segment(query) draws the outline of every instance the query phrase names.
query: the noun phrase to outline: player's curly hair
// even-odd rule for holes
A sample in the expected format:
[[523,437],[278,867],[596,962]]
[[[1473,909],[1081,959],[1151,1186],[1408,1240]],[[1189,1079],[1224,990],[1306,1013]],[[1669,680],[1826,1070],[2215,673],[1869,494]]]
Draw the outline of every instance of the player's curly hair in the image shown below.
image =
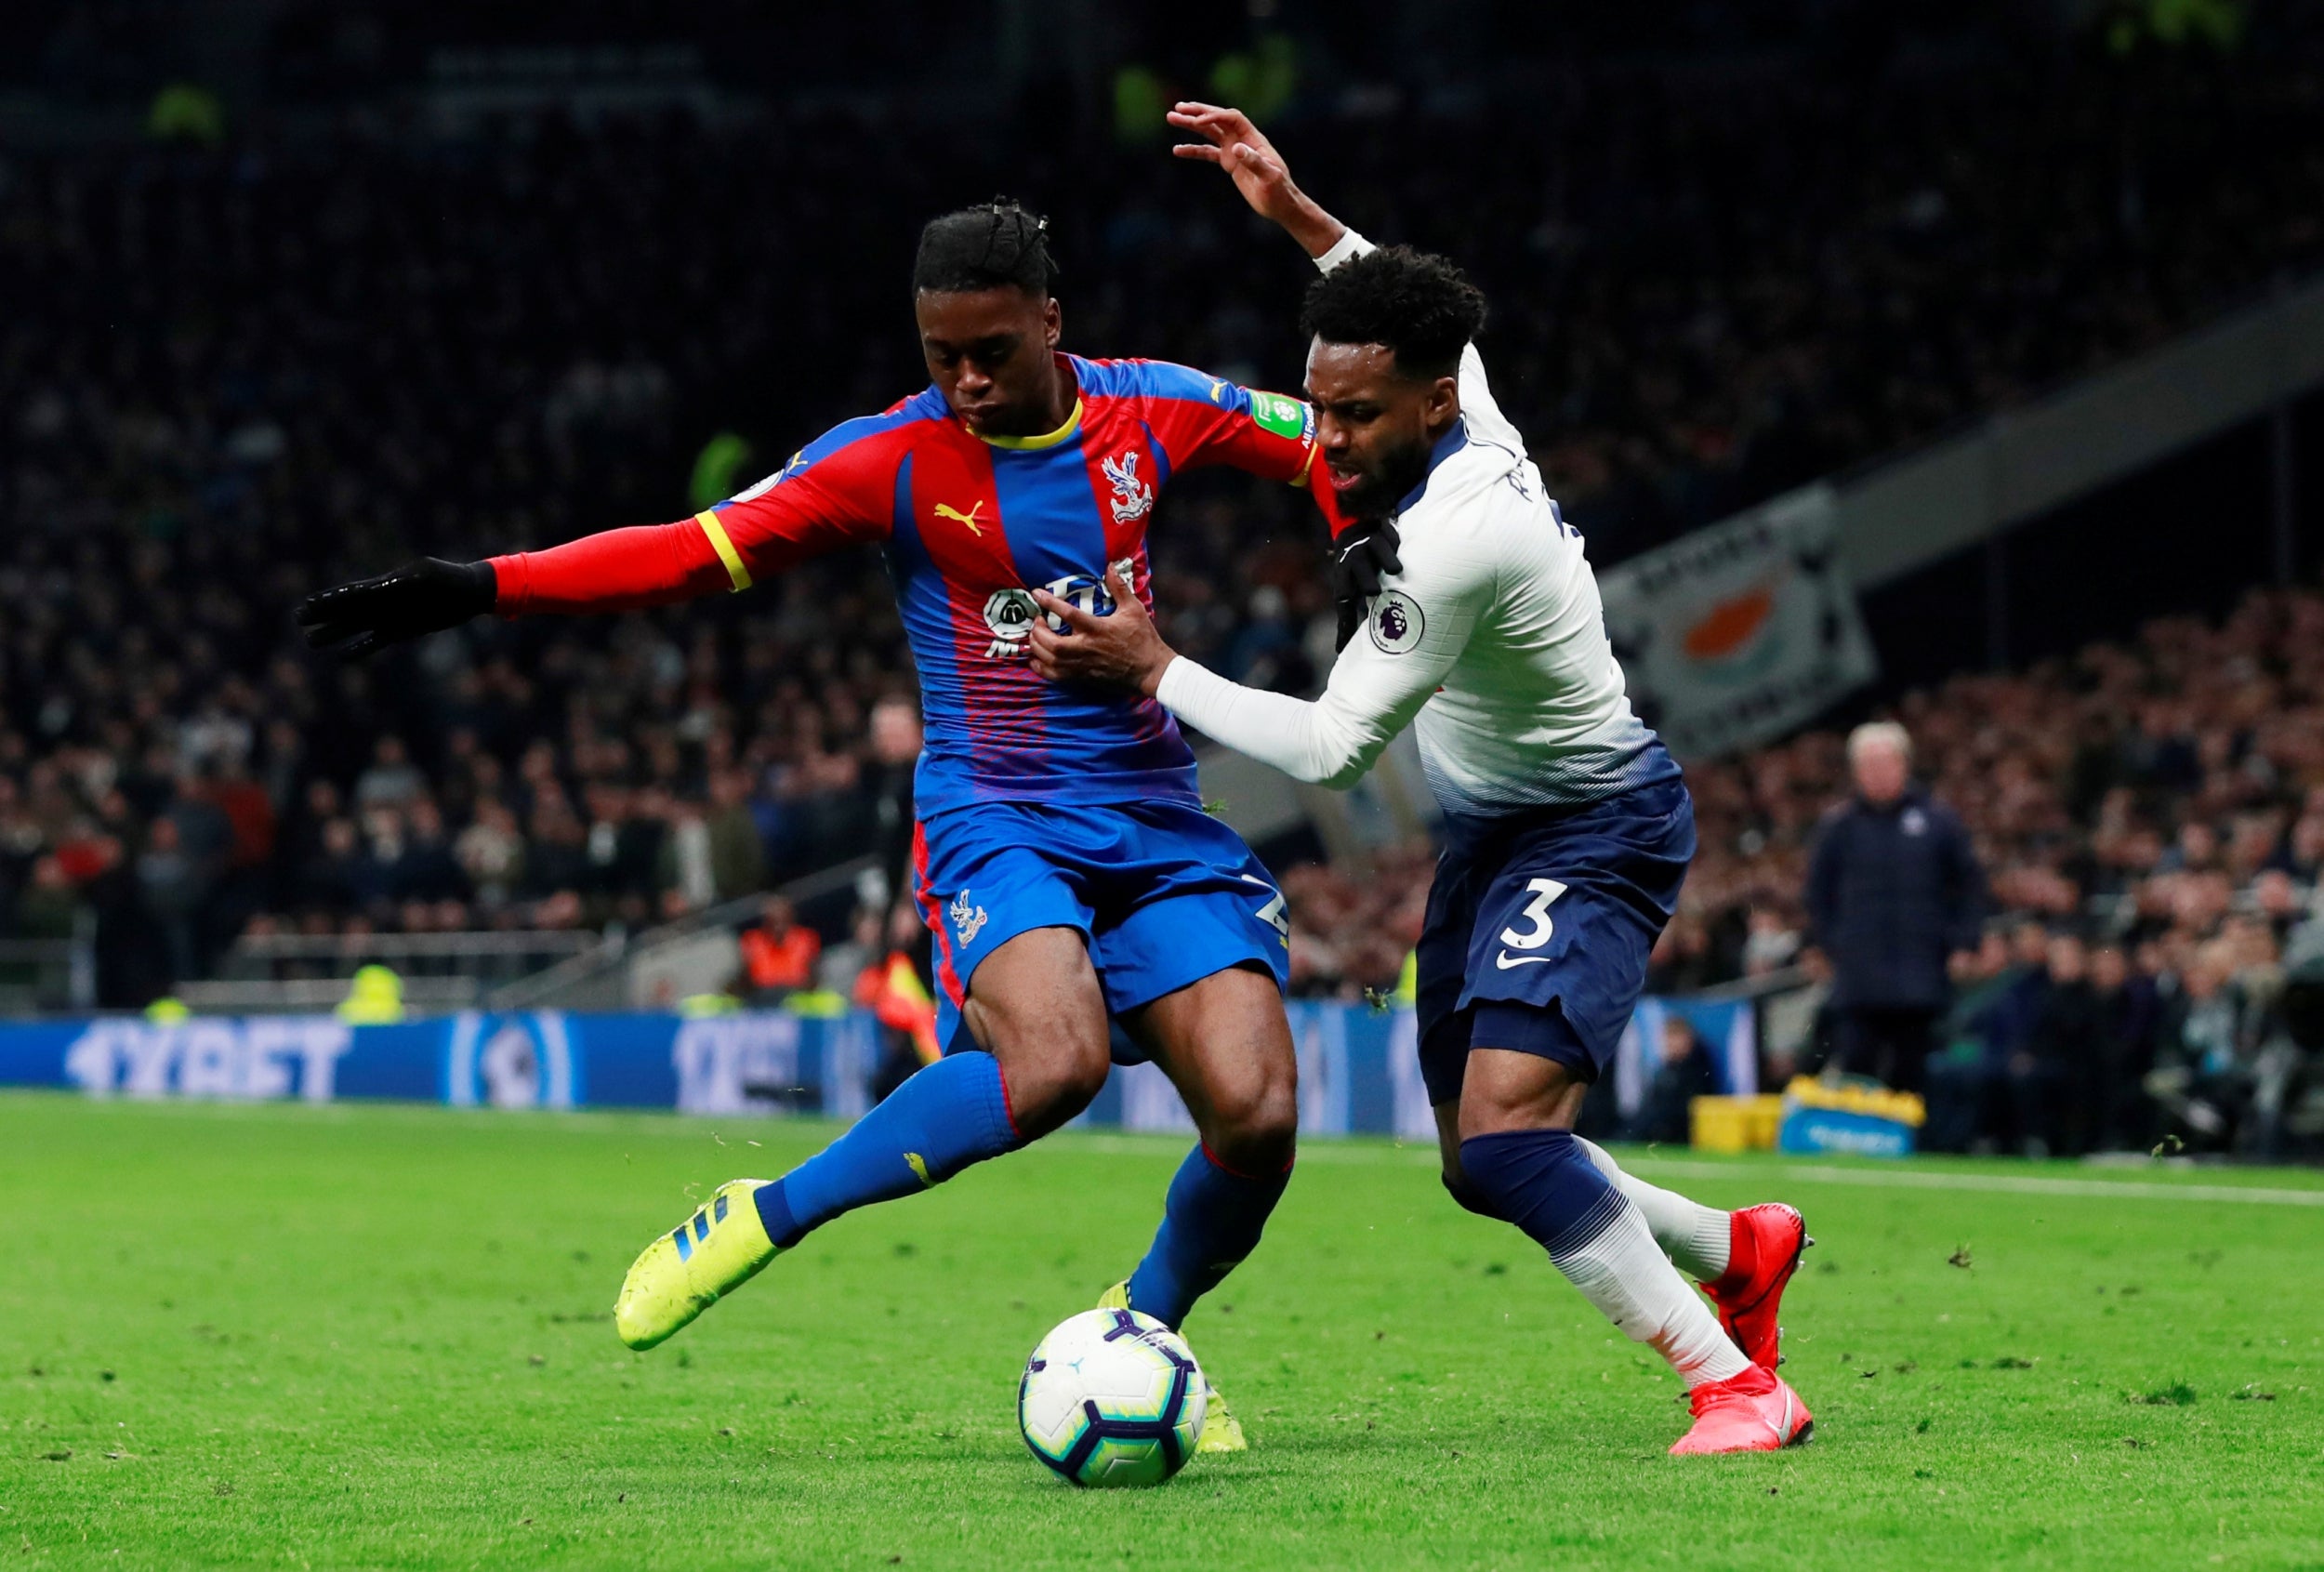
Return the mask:
[[1451,261],[1440,256],[1400,245],[1382,247],[1348,260],[1311,284],[1302,302],[1301,331],[1306,336],[1335,344],[1379,344],[1393,350],[1399,374],[1424,381],[1457,374],[1462,350],[1482,331],[1488,312],[1485,296]]
[[1012,286],[1038,298],[1047,298],[1058,271],[1048,246],[1048,218],[1031,212],[1013,200],[998,196],[991,202],[944,214],[928,222],[921,233],[913,271],[914,292],[962,293]]

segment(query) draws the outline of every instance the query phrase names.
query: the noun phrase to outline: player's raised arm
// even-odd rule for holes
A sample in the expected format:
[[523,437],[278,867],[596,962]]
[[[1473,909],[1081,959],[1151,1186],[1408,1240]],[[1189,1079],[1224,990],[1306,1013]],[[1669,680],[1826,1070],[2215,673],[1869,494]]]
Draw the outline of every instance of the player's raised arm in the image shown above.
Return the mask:
[[358,659],[386,646],[455,627],[491,611],[510,618],[528,614],[614,613],[667,604],[723,591],[736,591],[821,552],[887,534],[886,513],[865,499],[882,494],[884,417],[846,423],[797,455],[786,468],[728,501],[680,522],[607,530],[537,552],[521,552],[464,564],[426,558],[378,575],[311,594],[299,603],[295,615],[310,647]]
[[[1239,109],[1185,100],[1167,114],[1169,125],[1204,139],[1173,147],[1174,155],[1224,169],[1252,210],[1283,229],[1326,273],[1375,248],[1371,243],[1314,202],[1294,180],[1283,155]],[[1491,394],[1482,360],[1472,343],[1464,350],[1458,374],[1461,403],[1480,435],[1520,447],[1523,440],[1502,415]],[[1395,544],[1391,527],[1387,543],[1391,556]],[[1345,527],[1335,520],[1336,537]],[[1335,593],[1343,588],[1335,576]]]
[[[1223,169],[1251,209],[1283,229],[1326,273],[1371,244],[1308,197],[1296,184],[1281,153],[1240,110],[1194,101],[1182,101],[1166,116],[1170,125],[1202,139],[1173,147],[1175,156]],[[1314,486],[1333,535],[1324,573],[1338,610],[1337,648],[1344,648],[1360,624],[1367,600],[1379,592],[1383,576],[1399,570],[1399,535],[1393,521],[1382,515],[1355,520],[1342,505],[1324,476]]]
[[1177,157],[1212,165],[1225,171],[1253,210],[1284,229],[1313,258],[1322,259],[1352,231],[1297,187],[1280,152],[1240,110],[1193,101],[1182,101],[1166,117],[1170,125],[1203,139],[1175,146],[1172,151]]
[[1462,351],[1485,319],[1485,297],[1445,259],[1392,251],[1335,272],[1312,290],[1302,312],[1312,346],[1308,380],[1331,491],[1358,520],[1385,521],[1406,512],[1429,521],[1355,617],[1368,636],[1349,641],[1320,698],[1313,703],[1235,685],[1168,650],[1140,607],[1119,603],[1111,616],[1097,618],[1051,597],[1036,599],[1053,621],[1030,631],[1034,668],[1052,680],[1099,680],[1130,684],[1218,740],[1306,781],[1352,786],[1450,674],[1499,582],[1496,541],[1528,537],[1552,514],[1530,485],[1492,483],[1516,473],[1522,456],[1477,450],[1462,465],[1470,477],[1456,504],[1430,489],[1436,469],[1469,449],[1454,379]]

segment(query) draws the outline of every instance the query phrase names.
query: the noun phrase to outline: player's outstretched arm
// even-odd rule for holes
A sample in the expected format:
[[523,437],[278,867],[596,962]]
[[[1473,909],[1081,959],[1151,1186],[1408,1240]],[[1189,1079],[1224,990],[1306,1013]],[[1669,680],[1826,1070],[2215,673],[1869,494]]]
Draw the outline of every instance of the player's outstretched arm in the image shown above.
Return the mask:
[[669,603],[734,587],[733,580],[701,520],[662,525],[629,527],[592,535],[541,552],[519,553],[464,564],[426,558],[375,576],[318,592],[300,601],[294,614],[310,647],[358,659],[388,646],[455,627],[492,611],[511,617],[529,614],[614,612]]
[[1307,196],[1292,178],[1282,154],[1240,110],[1194,101],[1182,101],[1166,115],[1169,125],[1204,139],[1173,147],[1173,155],[1223,168],[1252,209],[1285,230],[1314,258],[1325,258],[1348,232],[1348,228]]
[[295,613],[310,646],[358,658],[397,642],[454,627],[488,611],[508,617],[546,614],[577,614],[637,610],[745,588],[824,551],[884,537],[897,443],[895,430],[877,420],[846,423],[800,452],[783,469],[725,503],[675,522],[606,530],[542,551],[517,553],[465,564],[426,560],[306,598]]

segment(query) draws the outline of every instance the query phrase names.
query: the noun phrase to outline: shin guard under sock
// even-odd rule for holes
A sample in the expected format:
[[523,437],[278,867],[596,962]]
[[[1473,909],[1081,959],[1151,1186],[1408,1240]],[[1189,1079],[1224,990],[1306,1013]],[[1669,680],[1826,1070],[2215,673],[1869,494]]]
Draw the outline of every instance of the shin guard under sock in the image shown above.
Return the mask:
[[1666,1357],[1690,1388],[1739,1375],[1750,1363],[1723,1333],[1708,1307],[1658,1248],[1640,1209],[1594,1164],[1569,1131],[1520,1130],[1472,1137],[1461,1144],[1461,1165],[1470,1183],[1505,1219],[1542,1245],[1560,1272],[1631,1340],[1653,1346]]
[[918,1070],[827,1147],[781,1179],[759,1188],[754,1195],[769,1239],[786,1249],[813,1228],[853,1209],[930,1188],[977,1162],[1022,1145],[1013,1129],[997,1060],[982,1051],[961,1051]]
[[1266,1221],[1287,1185],[1289,1168],[1273,1174],[1245,1175],[1223,1167],[1199,1143],[1183,1161],[1168,1190],[1165,1217],[1150,1248],[1129,1281],[1129,1306],[1176,1329],[1198,1299],[1217,1285],[1258,1246]]
[[1611,1156],[1587,1139],[1575,1138],[1595,1167],[1638,1207],[1657,1242],[1682,1270],[1700,1282],[1715,1282],[1729,1270],[1733,1227],[1730,1213],[1696,1203],[1682,1195],[1651,1184],[1621,1169]]

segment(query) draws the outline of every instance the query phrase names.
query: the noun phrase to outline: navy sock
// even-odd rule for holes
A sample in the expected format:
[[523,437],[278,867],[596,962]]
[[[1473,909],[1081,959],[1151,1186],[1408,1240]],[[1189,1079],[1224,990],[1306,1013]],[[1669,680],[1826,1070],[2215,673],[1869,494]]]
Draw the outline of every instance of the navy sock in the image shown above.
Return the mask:
[[1735,1378],[1753,1369],[1750,1361],[1721,1329],[1709,1308],[1662,1252],[1638,1207],[1595,1164],[1585,1143],[1563,1130],[1519,1130],[1470,1138],[1460,1145],[1461,1163],[1467,1179],[1496,1212],[1541,1244],[1559,1271],[1629,1339],[1651,1346],[1668,1359],[1690,1389]]
[[1609,1225],[1624,1205],[1622,1195],[1600,1171],[1570,1130],[1513,1130],[1473,1137],[1461,1142],[1460,1157],[1464,1178],[1494,1215],[1512,1223],[1546,1248],[1554,1260],[1587,1244]]
[[789,1248],[815,1227],[858,1207],[897,1197],[937,1184],[973,1164],[1022,1145],[1010,1120],[999,1066],[989,1053],[964,1050],[920,1069],[827,1147],[781,1179],[756,1191],[755,1200],[769,1237],[777,1247]]
[[1168,1192],[1165,1218],[1148,1252],[1129,1281],[1129,1306],[1176,1329],[1199,1298],[1217,1285],[1257,1247],[1267,1219],[1287,1187],[1290,1170],[1255,1177],[1236,1173],[1220,1165],[1200,1143],[1183,1161]]

